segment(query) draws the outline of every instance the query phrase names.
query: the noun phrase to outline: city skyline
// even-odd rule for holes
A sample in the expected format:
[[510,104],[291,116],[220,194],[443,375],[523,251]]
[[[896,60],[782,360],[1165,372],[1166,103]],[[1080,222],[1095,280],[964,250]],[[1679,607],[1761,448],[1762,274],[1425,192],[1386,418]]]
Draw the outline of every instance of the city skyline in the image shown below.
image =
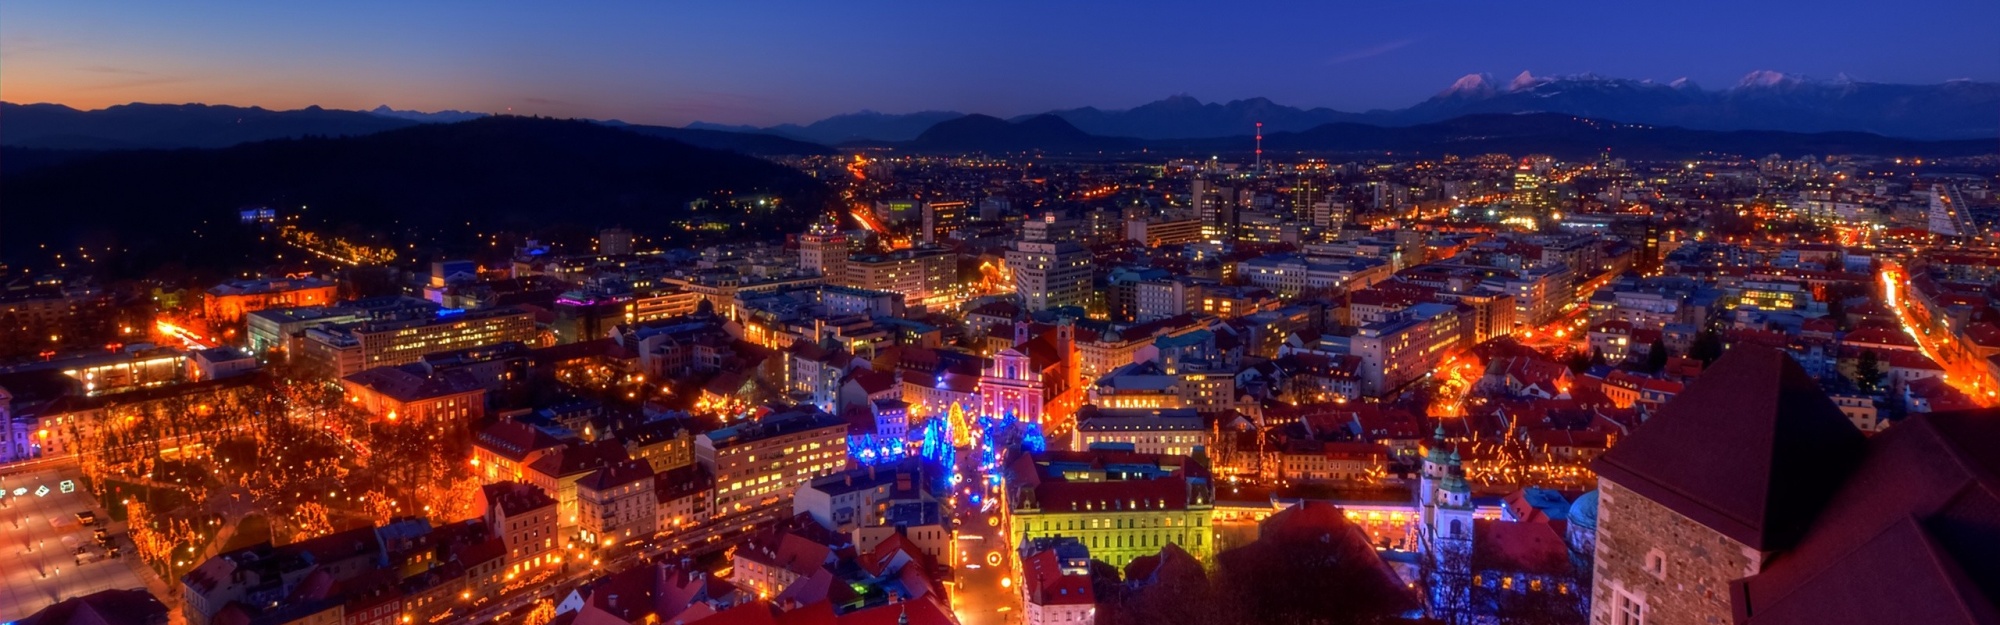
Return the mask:
[[1086,106],[1120,110],[1181,93],[1211,102],[1263,97],[1286,105],[1357,112],[1414,105],[1468,74],[1490,73],[1503,83],[1524,70],[1538,76],[1589,74],[1667,82],[1684,78],[1711,89],[1727,87],[1758,70],[1875,82],[1925,84],[1961,79],[2000,81],[2000,60],[1976,34],[1937,25],[1994,22],[2000,7],[1947,1],[1868,19],[1869,37],[1900,42],[1891,46],[1853,46],[1826,35],[1855,29],[1854,12],[1835,5],[1807,13],[1776,6],[1690,8],[1661,14],[1567,6],[1539,10],[1450,3],[1385,7],[1247,7],[1219,13],[1202,5],[1053,7],[996,13],[945,7],[863,10],[791,6],[780,20],[750,9],[625,6],[564,13],[521,6],[482,7],[479,13],[427,7],[355,11],[353,7],[266,7],[213,11],[143,6],[22,6],[0,9],[0,41],[9,69],[0,79],[0,97],[12,102],[51,102],[92,109],[129,102],[204,103],[294,109],[308,106],[506,112],[676,125],[696,122],[761,125],[803,123],[863,109],[896,113],[944,110],[1007,116]]

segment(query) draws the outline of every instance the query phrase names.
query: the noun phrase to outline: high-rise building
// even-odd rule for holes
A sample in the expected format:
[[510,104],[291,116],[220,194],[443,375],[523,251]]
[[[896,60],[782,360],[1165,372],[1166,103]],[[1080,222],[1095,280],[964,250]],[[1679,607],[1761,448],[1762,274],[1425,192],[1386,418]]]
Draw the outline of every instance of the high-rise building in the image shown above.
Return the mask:
[[635,236],[631,230],[623,228],[613,228],[600,231],[597,242],[599,255],[625,255],[633,253]]
[[1051,241],[1024,241],[1016,242],[1004,255],[1008,270],[1013,274],[1016,290],[1028,310],[1036,311],[1065,306],[1085,306],[1090,299],[1091,291],[1092,257],[1088,250],[1073,240]]
[[815,272],[833,281],[845,280],[850,253],[845,235],[840,232],[832,219],[816,222],[799,240],[800,265],[803,270]]
[[910,304],[942,303],[950,299],[957,274],[957,254],[947,250],[934,248],[915,248],[874,255],[855,256],[847,260],[847,272],[843,277],[842,284],[862,289],[902,294]]
[[873,207],[876,217],[884,223],[892,225],[915,223],[921,220],[924,203],[920,200],[910,199],[894,199],[875,202]]
[[1352,339],[1352,353],[1362,359],[1361,372],[1363,393],[1371,395],[1385,394],[1431,371],[1461,339],[1460,317],[1456,307],[1445,304],[1425,303],[1413,306],[1384,321],[1362,326]]
[[962,227],[970,207],[969,202],[962,200],[924,202],[922,213],[921,243],[935,244],[940,241],[947,240]]

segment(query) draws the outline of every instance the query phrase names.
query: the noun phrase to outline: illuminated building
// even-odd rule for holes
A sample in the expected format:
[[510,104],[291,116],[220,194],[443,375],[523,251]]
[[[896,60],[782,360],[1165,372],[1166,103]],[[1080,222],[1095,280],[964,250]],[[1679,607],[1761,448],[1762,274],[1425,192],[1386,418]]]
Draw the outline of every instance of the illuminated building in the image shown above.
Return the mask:
[[332,303],[336,296],[337,285],[315,278],[278,280],[245,280],[228,282],[208,289],[203,300],[205,317],[215,320],[233,322],[242,320],[247,313],[272,308],[311,306],[322,306]]
[[1326,442],[1314,440],[1294,440],[1288,442],[1279,452],[1280,477],[1290,483],[1367,482],[1373,474],[1387,466],[1390,450],[1384,445],[1361,442]]
[[599,469],[577,481],[576,488],[579,539],[584,543],[602,547],[609,547],[621,542],[650,536],[656,532],[657,506],[653,469],[643,460],[634,459],[615,463]]
[[1283,304],[1275,294],[1264,288],[1251,286],[1231,286],[1203,285],[1199,293],[1200,303],[1198,309],[1187,311],[1210,315],[1223,319],[1233,319],[1262,312],[1279,310]]
[[248,373],[257,369],[259,364],[255,357],[244,351],[233,347],[220,347],[211,349],[191,350],[188,361],[188,379],[193,380],[215,379]]
[[1237,274],[1252,284],[1266,288],[1285,296],[1297,295],[1303,291],[1336,288],[1361,289],[1392,277],[1394,270],[1389,262],[1375,258],[1351,257],[1303,256],[1291,253],[1283,253],[1248,259],[1237,264]]
[[113,351],[98,350],[53,355],[45,359],[8,367],[0,367],[0,372],[23,372],[54,369],[79,382],[87,393],[97,395],[165,385],[181,381],[186,378],[187,354],[180,350],[169,348],[147,348],[140,345]]
[[558,503],[558,525],[566,532],[579,524],[578,483],[600,469],[629,460],[622,445],[616,441],[605,440],[589,443],[578,442],[568,444],[543,455],[525,466],[526,482],[552,494]]
[[504,307],[472,311],[447,309],[427,318],[375,321],[315,327],[307,330],[301,346],[302,355],[340,378],[371,368],[416,363],[426,354],[493,345],[510,341],[533,345],[540,344],[539,335],[532,313],[518,308]]
[[880,526],[886,523],[888,509],[897,502],[918,502],[931,500],[930,494],[924,490],[917,462],[912,459],[891,464],[852,468],[837,474],[818,478],[798,487],[793,499],[793,516],[807,515],[823,527],[837,532],[846,533],[860,527]]
[[1181,315],[1098,333],[1087,332],[1076,339],[1077,379],[1093,382],[1117,368],[1134,362],[1134,356],[1140,349],[1152,345],[1160,336],[1176,336],[1205,329],[1212,320],[1203,316]]
[[1191,409],[1115,409],[1086,406],[1077,414],[1077,424],[1072,438],[1072,451],[1086,451],[1097,445],[1111,445],[1130,446],[1131,450],[1141,454],[1191,455],[1197,447],[1205,447],[1208,443],[1208,432],[1200,415]]
[[556,544],[558,525],[558,502],[545,491],[524,483],[507,481],[484,485],[480,491],[486,524],[505,544],[507,549],[505,561],[510,573],[520,574],[539,566],[545,566],[560,561],[563,557]]
[[846,236],[840,232],[833,220],[823,220],[814,224],[809,231],[799,238],[800,267],[806,271],[815,273],[830,280],[842,280],[848,274],[847,265],[850,253]]
[[1362,359],[1360,370],[1363,393],[1373,396],[1388,393],[1430,372],[1461,339],[1460,316],[1455,306],[1425,303],[1413,306],[1397,315],[1394,319],[1362,326],[1351,340],[1352,353]]
[[845,274],[841,277],[845,285],[866,290],[901,294],[911,303],[941,303],[950,299],[957,276],[957,255],[951,251],[933,248],[918,248],[895,251],[885,254],[856,256],[847,260]]
[[1202,221],[1194,218],[1182,219],[1157,219],[1136,218],[1125,221],[1125,239],[1151,247],[1188,244],[1202,240]]
[[0,290],[0,359],[11,359],[36,356],[46,358],[48,352],[103,349],[110,342],[141,341],[130,337],[135,330],[141,338],[151,328],[132,328],[120,325],[120,315],[111,292],[88,284],[74,282],[69,284],[50,279],[43,279],[26,288],[14,283]]
[[832,475],[848,467],[847,422],[812,406],[793,406],[777,410],[752,421],[701,434],[695,440],[697,462],[715,476],[716,487],[713,513],[716,518],[726,518],[764,509],[784,502],[796,488],[819,476]]
[[633,254],[634,248],[634,232],[624,228],[611,228],[599,231],[596,243],[598,254],[606,256],[625,255]]
[[387,296],[347,301],[335,306],[275,308],[251,312],[244,317],[249,350],[259,355],[273,358],[279,353],[288,355],[296,352],[305,330],[314,326],[333,324],[349,324],[368,320],[391,319],[431,315],[439,308],[436,304],[421,299],[397,296]]
[[615,437],[625,444],[629,456],[647,461],[656,473],[665,473],[694,464],[693,437],[689,430],[678,420],[664,419],[616,429]]
[[1019,322],[1015,325],[1013,346],[996,353],[991,363],[983,372],[980,383],[980,414],[995,417],[1010,415],[1026,423],[1044,423],[1052,417],[1066,417],[1066,413],[1052,414],[1051,408],[1067,397],[1073,399],[1081,397],[1075,392],[1076,368],[1075,327],[1070,323],[1064,322],[1031,337],[1031,324]]
[[1084,307],[1090,298],[1091,290],[1092,258],[1090,252],[1074,240],[1046,241],[1023,240],[1015,242],[1005,253],[1007,268],[1013,275],[1016,290],[1028,310],[1037,311],[1066,306]]
[[1205,285],[1183,277],[1139,282],[1132,286],[1135,303],[1135,320],[1142,323],[1201,311],[1201,301]]
[[1155,410],[1180,408],[1185,405],[1179,377],[1168,373],[1157,363],[1149,361],[1128,365],[1115,369],[1092,384],[1087,397],[1091,406],[1115,410]]
[[554,453],[566,444],[564,440],[539,427],[516,421],[504,419],[474,435],[472,463],[478,478],[482,484],[526,481],[527,466],[545,456]]
[[485,389],[468,372],[458,371],[428,374],[420,367],[379,367],[343,377],[341,382],[348,401],[368,414],[394,421],[413,423],[426,423],[436,420],[464,421],[482,419],[485,415]]
[[1074,538],[1045,538],[1033,540],[1021,547],[1019,572],[1021,579],[1020,589],[1026,625],[1068,625],[1095,622],[1095,604],[1093,584],[1090,574],[1090,551]]
[[872,210],[876,218],[884,223],[892,225],[906,224],[920,221],[922,217],[923,201],[912,199],[895,199],[875,202]]
[[1198,560],[1209,563],[1214,552],[1210,523],[1213,501],[1207,468],[1185,457],[1100,450],[1092,451],[1050,451],[1018,455],[1008,473],[1010,514],[1008,544],[1019,545],[1030,539],[1061,536],[1076,538],[1089,549],[1092,558],[1120,567],[1139,557],[1157,555],[1163,545],[1176,544]]
[[922,216],[921,242],[934,245],[940,241],[949,239],[962,227],[967,215],[970,203],[962,200],[952,201],[931,201],[923,203]]
[[626,304],[626,321],[630,323],[643,322],[688,315],[695,312],[703,298],[699,293],[677,289],[663,289],[655,293],[636,297]]
[[655,474],[656,527],[659,531],[666,532],[682,528],[702,525],[710,519],[714,498],[714,478],[703,466],[691,465]]

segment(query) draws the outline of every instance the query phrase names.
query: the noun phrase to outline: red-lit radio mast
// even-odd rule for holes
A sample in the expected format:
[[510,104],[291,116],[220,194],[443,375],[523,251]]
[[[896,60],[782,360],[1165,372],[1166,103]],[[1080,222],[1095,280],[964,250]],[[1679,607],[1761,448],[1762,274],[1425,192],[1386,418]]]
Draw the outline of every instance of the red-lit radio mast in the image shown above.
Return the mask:
[[1261,162],[1261,138],[1262,140],[1261,132],[1262,122],[1256,122],[1255,143],[1255,148],[1254,152],[1255,158],[1255,171],[1257,176],[1261,177],[1262,173]]

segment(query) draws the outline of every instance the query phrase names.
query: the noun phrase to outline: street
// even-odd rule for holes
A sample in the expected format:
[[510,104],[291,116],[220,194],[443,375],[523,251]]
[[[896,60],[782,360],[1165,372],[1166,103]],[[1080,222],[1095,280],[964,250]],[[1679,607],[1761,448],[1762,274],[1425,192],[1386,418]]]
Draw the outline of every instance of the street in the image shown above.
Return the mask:
[[[109,589],[146,589],[148,585],[131,566],[137,559],[122,530],[94,509],[90,496],[70,472],[48,468],[0,475],[0,561],[0,622],[14,622],[60,600]],[[93,531],[104,527],[123,549],[123,558],[112,559],[93,537]],[[84,526],[75,515],[88,510],[97,515],[95,526]]]

